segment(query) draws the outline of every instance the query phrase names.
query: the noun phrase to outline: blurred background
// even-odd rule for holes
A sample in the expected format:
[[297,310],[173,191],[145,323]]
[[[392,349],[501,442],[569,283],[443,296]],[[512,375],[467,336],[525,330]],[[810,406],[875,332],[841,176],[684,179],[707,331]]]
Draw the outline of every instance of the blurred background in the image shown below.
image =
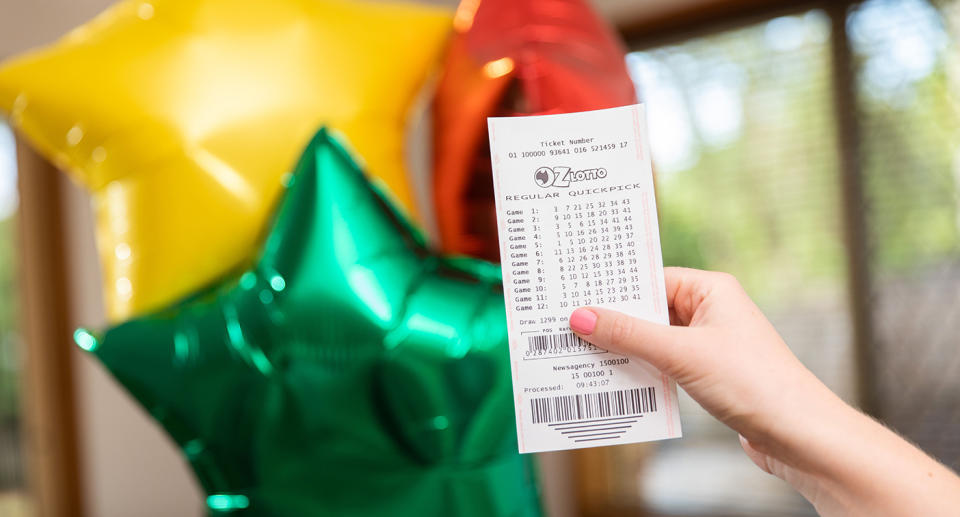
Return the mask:
[[[954,469],[960,468],[960,53],[960,2],[945,0],[789,1],[703,0],[595,0],[595,7],[618,28],[629,47],[626,61],[640,98],[648,104],[665,264],[729,271],[737,276],[802,360],[835,391],[898,431]],[[57,328],[104,322],[88,201],[83,193],[17,141],[0,120],[0,516],[67,515],[202,515],[201,495],[185,463],[166,437],[96,363],[63,343],[39,344]],[[550,515],[812,516],[812,508],[784,484],[756,469],[741,452],[735,436],[685,398],[681,410],[685,438],[660,444],[542,455],[544,496]],[[107,7],[108,0],[0,0],[0,59],[50,41]],[[408,149],[413,171],[426,174],[423,149]],[[410,132],[421,132],[422,113],[412,118]],[[54,312],[28,316],[31,306]],[[67,505],[49,505],[51,499],[73,502]]]

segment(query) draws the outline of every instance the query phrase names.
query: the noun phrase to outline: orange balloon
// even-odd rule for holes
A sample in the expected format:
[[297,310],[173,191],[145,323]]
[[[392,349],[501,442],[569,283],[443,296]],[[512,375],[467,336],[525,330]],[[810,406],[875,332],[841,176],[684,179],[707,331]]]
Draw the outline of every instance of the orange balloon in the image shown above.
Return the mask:
[[624,61],[625,48],[608,24],[595,14],[586,0],[463,0],[454,18],[456,34],[446,57],[444,70],[434,102],[434,200],[442,246],[447,251],[498,260],[499,254],[486,123],[486,117],[569,112],[607,108],[636,103],[636,93]]
[[433,108],[434,130],[434,203],[437,216],[437,223],[443,248],[448,251],[497,260],[499,248],[495,244],[491,250],[490,236],[496,241],[496,217],[489,207],[492,200],[492,171],[489,167],[489,153],[486,118],[490,116],[509,115],[500,105],[514,79],[512,61],[504,61],[501,68],[492,71],[474,60],[468,52],[464,38],[457,38],[451,43],[446,60],[444,75],[435,97]]

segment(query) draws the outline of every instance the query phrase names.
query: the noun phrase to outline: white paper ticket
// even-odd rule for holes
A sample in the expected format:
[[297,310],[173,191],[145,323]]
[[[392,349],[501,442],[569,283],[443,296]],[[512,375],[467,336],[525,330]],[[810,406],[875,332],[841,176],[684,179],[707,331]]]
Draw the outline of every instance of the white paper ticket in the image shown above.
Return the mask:
[[675,383],[645,361],[608,352],[584,342],[569,331],[568,317],[574,309],[584,306],[602,306],[663,324],[669,323],[644,106],[637,105],[580,113],[488,119],[516,411],[520,452],[535,452],[640,442],[681,436]]

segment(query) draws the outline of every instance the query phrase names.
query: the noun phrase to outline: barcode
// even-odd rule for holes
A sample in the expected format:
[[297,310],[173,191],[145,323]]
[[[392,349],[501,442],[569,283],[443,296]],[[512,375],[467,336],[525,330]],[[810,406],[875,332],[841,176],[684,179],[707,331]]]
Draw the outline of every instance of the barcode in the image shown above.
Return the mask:
[[587,394],[583,394],[538,398],[531,399],[532,418],[534,424],[586,420],[598,418],[628,416],[657,411],[657,407],[654,387],[644,387],[631,389]]
[[525,356],[536,356],[591,352],[602,352],[602,350],[589,343],[572,333],[562,333],[558,334],[528,336],[528,349]]

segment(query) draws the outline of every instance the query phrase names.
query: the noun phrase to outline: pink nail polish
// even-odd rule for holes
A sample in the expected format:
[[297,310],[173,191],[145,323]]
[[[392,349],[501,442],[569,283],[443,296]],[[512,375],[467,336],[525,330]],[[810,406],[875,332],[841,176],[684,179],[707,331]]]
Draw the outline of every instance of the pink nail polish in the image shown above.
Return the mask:
[[597,320],[597,316],[592,310],[581,308],[574,311],[571,315],[569,321],[571,329],[578,333],[585,335],[591,334],[595,329]]

